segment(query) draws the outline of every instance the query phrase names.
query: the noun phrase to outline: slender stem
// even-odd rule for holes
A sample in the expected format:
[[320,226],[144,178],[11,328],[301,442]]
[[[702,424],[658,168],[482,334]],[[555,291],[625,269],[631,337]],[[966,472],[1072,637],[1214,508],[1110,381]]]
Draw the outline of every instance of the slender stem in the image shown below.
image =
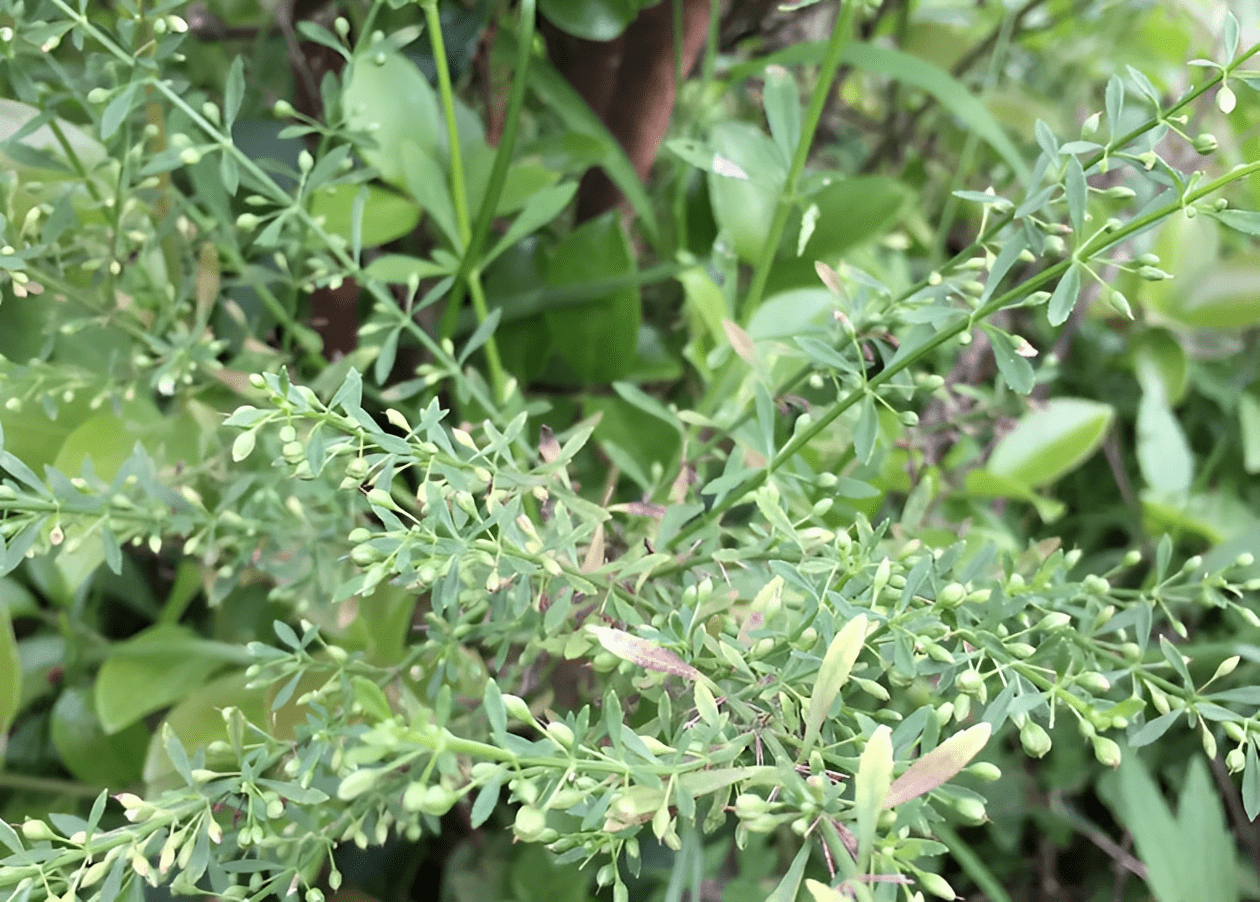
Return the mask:
[[509,99],[498,147],[486,190],[456,277],[456,283],[448,302],[441,326],[441,337],[448,338],[454,335],[466,281],[480,255],[489,234],[513,157],[528,81],[528,72],[532,56],[536,0],[522,0],[520,31]]
[[851,41],[855,26],[858,4],[857,0],[844,0],[824,57],[793,160],[779,198],[768,236],[743,303],[742,320],[746,322],[759,305],[796,197],[797,184],[804,169],[818,125],[831,92],[845,46]]
[[1260,171],[1260,160],[1245,164],[1164,206],[1143,216],[1134,219],[1114,231],[1100,232],[1068,258],[1046,269],[1022,283],[999,295],[969,314],[940,329],[929,339],[909,353],[900,356],[878,373],[792,437],[769,463],[727,494],[725,498],[674,536],[669,545],[675,547],[693,535],[706,523],[718,517],[748,494],[765,484],[771,474],[828,427],[843,413],[863,398],[868,392],[909,367],[940,346],[952,340],[979,321],[1002,309],[1013,305],[1047,284],[1059,278],[1079,259],[1090,259],[1235,181]]
[[[454,286],[446,306],[441,325],[441,336],[446,339],[455,333],[464,289],[470,291],[478,323],[484,322],[488,314],[478,263],[481,253],[489,234],[513,157],[524,102],[533,45],[536,0],[522,0],[520,31],[516,64],[514,68],[511,91],[503,128],[487,188],[464,250]],[[495,339],[492,335],[485,345],[488,367],[496,396],[501,400],[506,381]]]
[[93,798],[100,794],[102,787],[89,785],[77,781],[44,777],[0,771],[0,786],[11,790],[60,796],[70,796],[84,798]]

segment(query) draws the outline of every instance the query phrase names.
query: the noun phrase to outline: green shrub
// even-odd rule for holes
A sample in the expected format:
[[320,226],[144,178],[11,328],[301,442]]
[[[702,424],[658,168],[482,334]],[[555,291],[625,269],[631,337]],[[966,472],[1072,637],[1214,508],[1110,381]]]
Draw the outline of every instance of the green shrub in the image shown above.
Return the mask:
[[[176,6],[86,10],[58,1],[5,7],[3,237],[1,532],[0,722],[8,728],[0,899],[142,899],[144,885],[225,898],[306,898],[374,879],[352,849],[421,848],[428,837],[482,834],[505,863],[494,872],[447,858],[451,897],[551,894],[692,897],[726,850],[742,852],[728,887],[741,898],[952,898],[960,875],[1001,900],[1003,868],[971,848],[995,798],[1017,798],[1025,756],[1072,772],[1078,789],[1144,745],[1193,741],[1241,775],[1246,815],[1260,811],[1254,655],[1255,544],[1241,474],[1260,470],[1255,366],[1194,360],[1193,342],[1228,333],[1244,348],[1260,309],[1186,249],[1260,231],[1260,215],[1227,205],[1222,192],[1254,193],[1260,161],[1185,174],[1187,154],[1247,158],[1222,117],[1257,107],[1233,15],[1226,17],[1224,52],[1175,103],[1135,68],[1105,79],[1101,110],[1072,138],[1038,119],[1033,161],[963,83],[915,54],[852,37],[865,11],[844,3],[828,39],[717,67],[716,46],[680,100],[684,116],[649,196],[612,141],[535,48],[532,0],[500,19],[495,65],[514,67],[499,150],[486,141],[481,114],[455,95],[437,4],[375,3],[330,30],[304,22],[300,34],[348,58],[346,71],[325,78],[323,122],[275,103],[283,128],[266,128],[255,66],[211,48],[190,43]],[[941,158],[897,177],[838,165],[856,141],[810,155],[830,96],[887,79],[942,106]],[[357,349],[326,363],[305,307],[307,294],[353,283],[365,294]],[[616,213],[570,224],[575,176],[597,161],[619,182],[658,263],[647,269]],[[1091,362],[1033,361],[1053,340],[1048,324],[1079,330]],[[1152,804],[1150,780],[1122,768],[1119,821]],[[1140,492],[1110,499],[1098,448],[1143,478]],[[756,75],[770,132],[737,113],[734,88]],[[1172,411],[1189,393],[1215,399],[1220,414],[1181,423]],[[1204,812],[1205,771],[1189,775],[1180,811]],[[1136,830],[1139,855],[1170,854],[1164,838]],[[436,90],[408,55],[422,35]],[[1199,272],[1194,291],[1169,290],[1167,276]],[[987,347],[998,380],[968,370]],[[1232,867],[1232,850],[1213,832],[1213,860]],[[1220,123],[1219,138],[1187,126],[1190,115]],[[1007,17],[992,32],[1003,48],[1020,22]],[[1126,399],[1095,396],[1109,378],[1123,383]],[[1220,272],[1251,272],[1250,257],[1233,255]],[[947,257],[954,221],[967,245]],[[1132,423],[1134,451],[1115,445]]]

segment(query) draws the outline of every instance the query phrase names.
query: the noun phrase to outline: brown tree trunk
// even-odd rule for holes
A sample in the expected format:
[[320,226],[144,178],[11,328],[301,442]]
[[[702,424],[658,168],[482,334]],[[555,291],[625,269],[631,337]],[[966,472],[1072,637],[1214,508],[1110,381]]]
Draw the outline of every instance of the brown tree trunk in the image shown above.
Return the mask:
[[[643,10],[619,38],[608,42],[595,42],[557,33],[553,42],[553,57],[561,73],[587,101],[622,146],[640,178],[646,180],[668,126],[676,98],[673,0],[666,0]],[[577,220],[583,222],[623,203],[622,195],[602,169],[593,169],[584,176],[578,193]],[[683,0],[681,46],[682,74],[690,72],[705,41],[711,4],[717,0]]]

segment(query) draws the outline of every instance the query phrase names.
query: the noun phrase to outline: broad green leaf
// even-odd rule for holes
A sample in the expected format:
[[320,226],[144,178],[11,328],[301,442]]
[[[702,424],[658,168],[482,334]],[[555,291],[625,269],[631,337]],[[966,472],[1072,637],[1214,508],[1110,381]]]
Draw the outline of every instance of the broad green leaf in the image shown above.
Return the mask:
[[818,330],[818,325],[837,308],[837,298],[824,288],[812,287],[792,289],[778,293],[766,298],[753,314],[747,326],[747,334],[754,340],[777,338],[790,338]]
[[1109,405],[1084,399],[1056,398],[1047,403],[1043,409],[1032,411],[1021,417],[1014,429],[1000,440],[988,462],[987,469],[1033,488],[1050,484],[1085,461],[1100,445],[1114,418],[1114,409]]
[[0,605],[0,734],[6,734],[18,712],[22,689],[22,667],[18,654],[16,637],[12,626],[8,605]]
[[781,66],[771,65],[766,68],[764,79],[764,107],[771,135],[786,167],[790,165],[801,139],[801,116],[799,90],[794,75]]
[[1028,486],[1022,482],[1007,476],[1001,475],[984,468],[978,468],[967,473],[964,479],[964,487],[968,493],[982,497],[1000,497],[1017,499],[1033,505],[1043,522],[1050,523],[1059,519],[1066,512],[1066,506],[1061,502],[1037,494]]
[[610,41],[618,37],[638,13],[640,4],[632,0],[539,0],[539,11],[553,24],[561,30],[571,35],[591,41]]
[[852,178],[836,178],[808,199],[818,207],[818,218],[812,234],[804,246],[804,255],[812,260],[833,260],[853,248],[875,238],[888,231],[908,209],[913,195],[900,181],[882,176],[863,176]]
[[428,279],[451,274],[451,268],[432,261],[400,254],[384,254],[373,261],[364,271],[367,276],[391,283],[405,284],[413,278],[420,280]]
[[[164,722],[185,748],[195,750],[217,740],[227,740],[228,734],[222,711],[230,706],[239,709],[244,719],[253,724],[268,724],[270,720],[265,690],[249,689],[244,670],[229,673],[197,688],[167,713]],[[161,737],[162,731],[156,731],[151,739],[144,762],[144,781],[151,792],[181,784]],[[218,756],[210,755],[205,763],[207,767],[229,769],[236,761],[234,753],[227,751]],[[272,735],[292,736],[291,730],[273,730]],[[309,687],[316,688],[316,682]]]
[[1192,484],[1194,473],[1193,454],[1180,424],[1166,402],[1161,389],[1153,392],[1144,392],[1138,408],[1136,423],[1136,452],[1140,469],[1147,484],[1163,495],[1172,496],[1188,492]]
[[121,787],[131,785],[141,778],[149,733],[142,723],[137,722],[112,735],[105,732],[93,708],[90,693],[84,689],[75,687],[67,689],[60,694],[51,712],[50,737],[63,765],[79,780],[90,785]]
[[[593,383],[607,383],[629,374],[634,367],[640,324],[640,299],[637,289],[625,288],[580,305],[545,313],[553,347],[581,380]],[[621,228],[618,211],[611,211],[576,228],[560,242],[547,266],[547,283],[553,286],[562,286],[634,271],[628,240]]]
[[321,187],[310,194],[310,212],[314,218],[323,218],[325,231],[351,241],[355,197],[360,190],[367,190],[367,195],[362,214],[360,240],[362,248],[375,248],[408,234],[419,224],[421,211],[413,199],[374,185],[366,186],[344,183]]
[[102,665],[95,683],[94,705],[105,733],[114,733],[125,728],[145,715],[169,706],[204,685],[207,679],[228,662],[222,655],[214,653],[215,644],[199,638],[187,628],[171,626],[153,627],[114,647]]
[[349,62],[345,72],[341,99],[347,129],[365,133],[374,146],[365,142],[358,148],[362,157],[379,172],[384,180],[399,187],[405,187],[407,183],[401,149],[405,144],[415,144],[429,157],[437,158],[446,144],[444,127],[433,88],[414,63],[401,53],[378,43]]
[[1231,329],[1249,328],[1260,322],[1260,294],[1255,287],[1260,281],[1260,257],[1248,257],[1217,264],[1208,269],[1174,280],[1176,287],[1166,303],[1159,307],[1159,312],[1179,324],[1194,328]]
[[1248,474],[1260,473],[1260,400],[1250,394],[1244,394],[1239,397],[1238,412],[1244,459],[1244,468]]
[[821,663],[811,694],[806,723],[806,730],[798,758],[803,760],[812,748],[823,722],[829,714],[840,691],[847,682],[854,664],[864,645],[868,620],[864,614],[859,614],[844,625],[831,642]]
[[720,229],[730,236],[734,252],[742,261],[751,263],[759,259],[768,237],[777,201],[787,175],[787,167],[780,158],[774,142],[756,127],[744,122],[726,120],[718,123],[710,132],[709,143],[717,157],[729,164],[724,175],[712,170],[707,175],[713,215]]

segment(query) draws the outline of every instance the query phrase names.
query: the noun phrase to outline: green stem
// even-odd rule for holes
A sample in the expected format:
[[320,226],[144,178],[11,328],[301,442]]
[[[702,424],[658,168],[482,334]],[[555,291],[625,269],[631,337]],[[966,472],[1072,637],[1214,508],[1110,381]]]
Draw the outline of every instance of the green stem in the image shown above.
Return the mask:
[[[485,322],[488,312],[480,282],[480,274],[474,263],[477,253],[472,244],[474,234],[470,220],[459,135],[455,111],[453,90],[436,0],[421,0],[429,30],[448,135],[451,191],[460,239],[462,258],[460,269],[471,293],[474,307],[479,322]],[[495,170],[500,180],[496,191],[487,193],[479,213],[478,226],[488,230],[488,218],[492,218],[504,180],[515,137],[514,124],[511,139],[502,141],[495,162]],[[495,341],[492,335],[484,345],[492,388],[497,400],[503,401],[506,379]],[[453,295],[448,303],[448,310],[458,311],[458,297]],[[532,42],[522,44],[525,53],[530,49]],[[486,202],[492,204],[487,211]]]
[[858,6],[857,0],[844,0],[824,57],[793,160],[779,197],[771,227],[743,303],[742,321],[747,322],[759,305],[796,197],[797,185],[806,163],[814,136],[831,92],[845,46],[851,41],[855,25]]
[[101,787],[88,785],[77,781],[43,777],[0,771],[0,787],[21,792],[39,793],[58,796],[69,796],[81,798],[94,798],[101,793]]
[[[527,87],[529,66],[532,58],[536,0],[522,0],[520,28],[510,94],[498,147],[486,190],[456,275],[456,283],[447,304],[441,325],[441,337],[448,338],[454,336],[465,285],[479,258],[489,234],[512,161]],[[479,322],[484,320],[484,315],[479,314]]]

